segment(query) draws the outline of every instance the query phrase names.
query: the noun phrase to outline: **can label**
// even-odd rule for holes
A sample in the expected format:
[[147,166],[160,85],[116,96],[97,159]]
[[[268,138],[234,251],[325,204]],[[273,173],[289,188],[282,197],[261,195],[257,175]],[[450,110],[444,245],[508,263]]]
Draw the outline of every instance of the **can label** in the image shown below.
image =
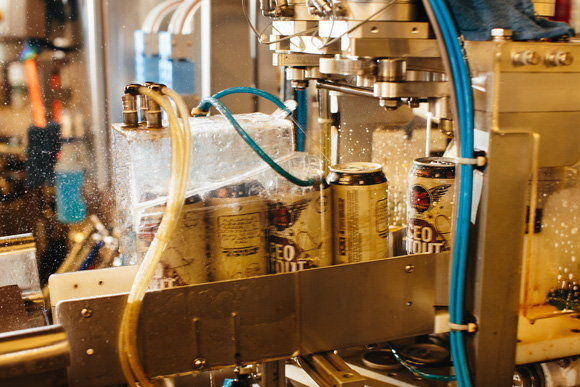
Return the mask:
[[315,267],[328,266],[332,264],[332,229],[330,205],[330,189],[328,186],[320,190],[310,190],[304,194],[294,193],[285,193],[276,195],[275,200],[269,204],[269,247],[271,271],[275,273],[292,272]]
[[410,170],[408,197],[408,217],[406,243],[407,254],[428,253],[437,253],[450,250],[451,221],[452,217],[454,193],[454,166],[447,163],[446,166],[438,165],[416,165]]
[[[207,282],[208,278],[206,242],[207,228],[205,220],[205,211],[203,203],[199,197],[186,199],[175,229],[165,250],[151,282],[152,288],[161,289]],[[137,235],[137,246],[139,257],[142,260],[155,236],[165,211],[165,204],[146,209],[141,213]]]
[[365,261],[387,257],[388,253],[388,217],[387,182],[364,186],[332,185],[333,201],[335,245],[335,263],[343,263]]
[[209,199],[210,224],[212,232],[212,240],[211,247],[212,257],[211,272],[213,280],[222,280],[244,278],[267,274],[267,265],[265,243],[266,221],[266,206],[263,199],[256,197],[245,197],[243,198],[213,198]]

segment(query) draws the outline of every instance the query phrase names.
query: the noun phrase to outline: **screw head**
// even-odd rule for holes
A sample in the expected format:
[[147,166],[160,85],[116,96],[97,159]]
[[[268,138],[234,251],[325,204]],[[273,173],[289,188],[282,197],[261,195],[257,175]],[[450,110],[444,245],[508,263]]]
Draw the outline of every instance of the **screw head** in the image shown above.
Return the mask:
[[410,264],[405,266],[405,272],[408,273],[413,273],[415,269],[414,265]]
[[203,369],[206,363],[206,360],[203,358],[196,358],[193,362],[193,366],[195,370],[199,370]]
[[81,315],[85,318],[89,318],[91,317],[93,313],[92,309],[88,308],[83,308],[81,311]]

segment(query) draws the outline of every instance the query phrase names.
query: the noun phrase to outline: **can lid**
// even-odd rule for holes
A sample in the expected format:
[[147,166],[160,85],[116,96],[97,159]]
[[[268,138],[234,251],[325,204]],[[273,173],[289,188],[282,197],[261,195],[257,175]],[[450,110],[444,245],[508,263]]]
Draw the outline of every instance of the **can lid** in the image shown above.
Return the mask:
[[344,164],[339,164],[331,166],[330,169],[332,172],[336,172],[350,174],[362,174],[373,173],[382,171],[382,165],[377,163],[363,162],[351,162]]
[[455,168],[455,164],[451,158],[439,157],[421,157],[423,158],[418,158],[413,161],[414,165],[431,167],[450,168]]

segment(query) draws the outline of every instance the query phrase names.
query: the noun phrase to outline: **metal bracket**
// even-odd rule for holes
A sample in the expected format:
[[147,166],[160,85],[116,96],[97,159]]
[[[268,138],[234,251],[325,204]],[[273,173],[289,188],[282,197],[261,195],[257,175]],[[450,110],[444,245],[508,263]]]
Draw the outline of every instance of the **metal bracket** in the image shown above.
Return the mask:
[[298,357],[298,363],[320,387],[361,387],[365,385],[365,378],[353,369],[337,355],[333,352],[327,352],[306,356]]

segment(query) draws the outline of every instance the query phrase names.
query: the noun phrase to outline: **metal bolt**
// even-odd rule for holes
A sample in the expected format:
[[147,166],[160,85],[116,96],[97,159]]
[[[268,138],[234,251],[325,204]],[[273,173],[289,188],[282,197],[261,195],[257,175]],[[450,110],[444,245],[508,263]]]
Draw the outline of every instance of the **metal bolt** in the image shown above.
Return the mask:
[[537,65],[540,63],[541,59],[540,55],[536,51],[526,50],[525,51],[517,52],[512,54],[512,62],[515,66],[522,65]]
[[546,55],[545,61],[548,66],[570,66],[573,62],[573,56],[568,52],[564,52],[561,51],[557,52],[553,52]]
[[408,273],[413,273],[415,269],[414,265],[410,264],[405,266],[405,272]]
[[512,34],[512,30],[503,28],[495,28],[491,30],[491,36],[493,40],[507,40],[511,38]]
[[560,65],[569,66],[573,63],[573,56],[568,52],[562,52],[558,54],[558,62]]
[[92,316],[93,312],[90,308],[83,308],[81,311],[81,315],[86,318],[90,318]]
[[196,358],[193,362],[193,366],[195,370],[199,370],[203,369],[206,363],[206,360],[203,358]]

